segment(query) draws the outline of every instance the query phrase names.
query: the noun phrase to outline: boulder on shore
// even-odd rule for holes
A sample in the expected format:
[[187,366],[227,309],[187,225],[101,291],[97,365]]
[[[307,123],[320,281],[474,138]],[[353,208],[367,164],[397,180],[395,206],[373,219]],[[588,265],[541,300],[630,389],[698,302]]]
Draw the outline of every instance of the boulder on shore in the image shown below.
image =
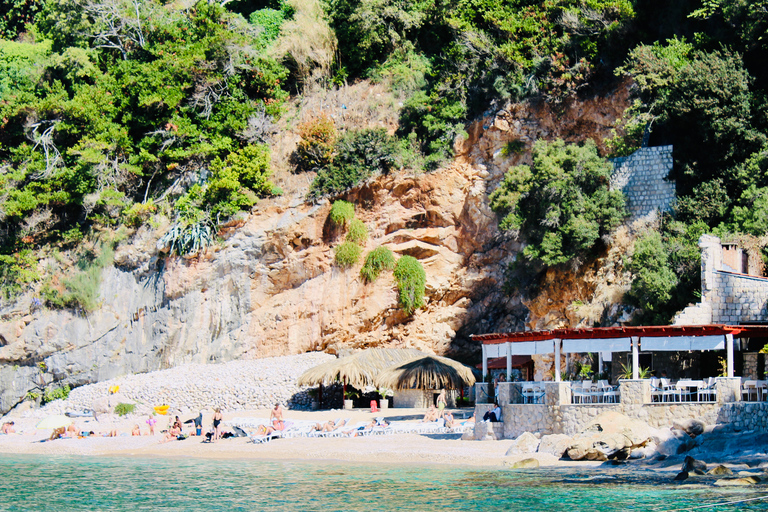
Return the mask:
[[708,475],[722,476],[723,475],[733,475],[733,474],[732,470],[723,465],[718,465],[707,472]]
[[564,434],[551,434],[549,435],[542,436],[538,447],[538,452],[550,454],[560,458],[564,456],[569,446],[572,442],[572,437]]
[[722,487],[729,486],[750,486],[760,482],[760,479],[756,477],[741,477],[743,478],[729,479],[720,479],[715,481],[713,485]]
[[630,457],[632,449],[643,447],[650,442],[652,434],[651,428],[644,422],[632,419],[615,411],[608,411],[596,417],[580,434],[575,437],[567,449],[567,455],[573,460],[610,460],[614,459],[623,460]]
[[707,468],[706,463],[695,459],[691,456],[687,456],[684,461],[682,468],[682,472],[693,473],[699,475],[703,475],[707,473]]
[[535,453],[539,447],[540,441],[535,435],[529,432],[524,432],[513,441],[511,447],[506,451],[506,456],[511,456],[531,453]]
[[677,429],[682,431],[689,435],[692,439],[704,433],[706,428],[706,426],[702,421],[694,419],[688,419],[683,421],[677,422],[678,421],[673,422],[673,429]]

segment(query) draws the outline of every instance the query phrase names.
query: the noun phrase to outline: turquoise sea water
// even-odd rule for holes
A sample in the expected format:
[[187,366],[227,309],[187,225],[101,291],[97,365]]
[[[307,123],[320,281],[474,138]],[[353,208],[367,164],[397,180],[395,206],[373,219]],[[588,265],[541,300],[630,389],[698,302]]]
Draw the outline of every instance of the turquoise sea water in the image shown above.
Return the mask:
[[164,459],[88,457],[3,456],[0,460],[0,510],[102,511],[187,510],[191,511],[270,510],[332,511],[415,510],[488,511],[492,510],[531,511],[642,511],[703,510],[713,511],[768,510],[768,499],[714,507],[710,504],[756,498],[768,494],[768,487],[732,490],[724,490],[707,486],[675,485],[668,474],[607,469],[603,471],[543,470],[520,471],[436,466],[365,465],[339,462],[267,462],[254,460]]

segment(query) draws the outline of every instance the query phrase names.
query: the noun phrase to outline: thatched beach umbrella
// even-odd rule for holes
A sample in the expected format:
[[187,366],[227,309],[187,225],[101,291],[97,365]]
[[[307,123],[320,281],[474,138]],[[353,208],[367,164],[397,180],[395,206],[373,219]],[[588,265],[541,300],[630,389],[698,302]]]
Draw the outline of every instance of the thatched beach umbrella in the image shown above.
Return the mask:
[[412,359],[424,353],[414,349],[383,349],[375,348],[360,351],[351,355],[327,362],[307,370],[299,378],[297,382],[299,386],[327,385],[337,382],[341,382],[362,389],[373,384],[376,376],[384,369],[394,364]]
[[406,362],[396,364],[379,373],[375,380],[375,386],[393,389],[420,389],[425,390],[448,389],[462,389],[466,386],[472,386],[476,381],[471,368],[449,358],[439,356],[427,355],[414,358]]

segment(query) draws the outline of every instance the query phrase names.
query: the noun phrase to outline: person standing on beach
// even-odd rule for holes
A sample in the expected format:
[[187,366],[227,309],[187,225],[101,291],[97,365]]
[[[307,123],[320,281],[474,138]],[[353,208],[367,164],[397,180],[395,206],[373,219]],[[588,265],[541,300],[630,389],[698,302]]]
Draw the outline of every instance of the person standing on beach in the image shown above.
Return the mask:
[[147,419],[146,422],[148,424],[149,428],[149,435],[155,436],[154,427],[156,423],[156,422],[155,418],[150,414]]
[[223,418],[220,408],[216,407],[213,417],[213,423],[214,431],[213,442],[221,438],[220,424]]
[[446,393],[445,389],[442,389],[439,394],[437,398],[436,403],[438,411],[438,418],[442,418],[444,415],[444,411],[447,404]]
[[275,406],[270,415],[270,420],[273,427],[277,430],[284,430],[284,424],[283,409],[279,403],[275,403]]

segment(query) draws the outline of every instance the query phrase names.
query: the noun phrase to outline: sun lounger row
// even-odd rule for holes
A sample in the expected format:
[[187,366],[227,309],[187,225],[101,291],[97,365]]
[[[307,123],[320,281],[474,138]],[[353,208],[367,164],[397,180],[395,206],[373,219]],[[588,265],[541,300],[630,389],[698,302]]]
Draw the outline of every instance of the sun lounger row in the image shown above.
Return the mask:
[[308,421],[285,421],[285,430],[279,430],[270,432],[263,427],[269,424],[267,420],[248,418],[236,418],[227,422],[248,431],[250,440],[255,443],[265,443],[278,438],[315,437],[347,437],[402,434],[410,433],[419,434],[434,434],[463,433],[467,430],[474,428],[474,424],[465,422],[451,427],[446,427],[443,419],[433,422],[397,422],[390,425],[371,425],[371,422],[359,422],[355,424],[351,424],[350,420],[338,420],[333,423],[339,425],[331,430],[318,430],[316,422]]

